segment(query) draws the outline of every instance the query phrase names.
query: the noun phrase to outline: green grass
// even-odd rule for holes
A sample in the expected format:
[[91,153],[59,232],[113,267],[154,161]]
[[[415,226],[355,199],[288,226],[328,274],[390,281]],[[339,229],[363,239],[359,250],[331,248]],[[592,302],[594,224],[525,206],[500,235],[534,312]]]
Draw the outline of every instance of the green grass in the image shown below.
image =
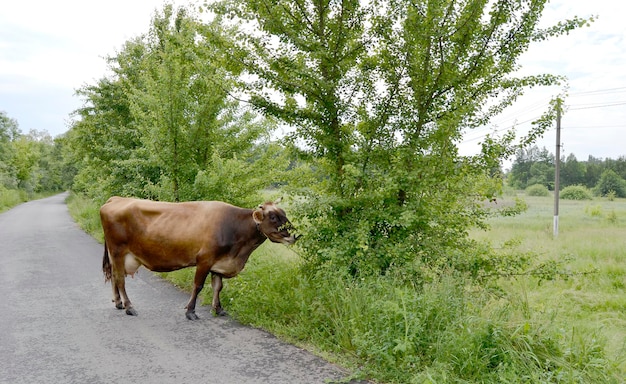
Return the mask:
[[17,190],[10,190],[0,186],[0,212],[3,212],[23,202],[27,201],[26,194]]
[[602,198],[591,201],[560,201],[558,237],[553,237],[553,197],[525,197],[530,209],[520,216],[509,218],[495,218],[491,220],[491,231],[472,233],[475,238],[486,240],[497,246],[511,239],[521,240],[520,248],[538,253],[542,259],[563,262],[563,268],[572,274],[565,279],[539,282],[529,278],[517,278],[506,285],[511,292],[527,297],[529,311],[536,320],[548,320],[554,317],[565,326],[597,332],[597,336],[606,340],[608,354],[619,362],[620,370],[626,374],[626,365],[624,360],[626,341],[626,199],[617,199],[610,201]]
[[[347,368],[352,377],[367,378],[386,383],[623,383],[626,373],[624,344],[626,328],[626,264],[623,234],[626,227],[626,200],[577,202],[563,201],[561,207],[561,230],[557,240],[552,237],[552,198],[527,198],[528,211],[517,217],[493,218],[491,231],[471,233],[472,237],[490,242],[496,247],[515,243],[515,253],[533,252],[539,254],[540,261],[557,261],[560,268],[567,273],[558,279],[548,280],[524,276],[498,281],[497,290],[467,284],[467,280],[452,274],[418,287],[400,283],[389,276],[352,280],[330,270],[313,275],[302,273],[300,257],[289,248],[268,242],[253,253],[244,270],[237,278],[225,280],[221,304],[238,321],[268,330],[283,339],[312,351]],[[75,197],[70,200],[70,211],[92,232],[100,232],[97,208],[87,200]],[[165,275],[185,291],[190,291],[194,269],[190,268]],[[208,284],[200,298],[205,305],[210,305],[211,293]]]
[[102,243],[104,242],[104,235],[102,229],[99,213],[100,206],[89,199],[83,196],[71,193],[66,200],[70,214],[83,230]]
[[22,203],[29,201],[43,198],[51,196],[60,192],[57,191],[51,192],[28,192],[23,190],[17,189],[8,189],[1,185],[0,186],[0,213],[10,209]]

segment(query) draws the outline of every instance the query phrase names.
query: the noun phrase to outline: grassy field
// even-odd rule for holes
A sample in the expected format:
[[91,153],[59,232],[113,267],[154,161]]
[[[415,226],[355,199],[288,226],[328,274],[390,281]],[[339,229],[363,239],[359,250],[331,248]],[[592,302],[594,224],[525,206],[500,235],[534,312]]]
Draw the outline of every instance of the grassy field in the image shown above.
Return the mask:
[[[494,290],[468,285],[466,281],[451,275],[418,287],[397,283],[391,275],[350,281],[330,271],[313,275],[301,273],[301,259],[292,249],[267,242],[254,253],[240,276],[225,281],[221,302],[231,316],[244,323],[265,329],[283,339],[312,351],[345,367],[351,376],[387,383],[623,383],[626,376],[626,251],[626,200],[561,201],[560,234],[555,240],[552,235],[552,198],[523,197],[529,208],[523,215],[490,219],[491,230],[470,233],[473,238],[487,241],[516,255],[533,254],[541,261],[553,261],[562,273],[559,278],[548,280],[527,276],[501,279]],[[85,199],[73,196],[69,201],[71,214],[91,233],[101,239],[96,205]],[[194,269],[190,268],[163,276],[189,292]],[[201,297],[205,305],[210,305],[210,289],[207,285]],[[510,204],[505,197],[498,204]]]
[[[597,331],[597,336],[606,339],[610,355],[621,361],[621,371],[626,372],[624,362],[626,343],[626,199],[609,200],[600,198],[590,201],[575,201],[561,200],[559,212],[559,232],[557,238],[553,236],[554,197],[525,197],[528,207],[527,212],[515,217],[498,217],[490,220],[491,228],[488,232],[476,231],[471,235],[478,239],[487,240],[497,247],[513,240],[518,243],[521,250],[539,253],[542,259],[563,262],[563,268],[573,274],[566,278],[539,282],[529,278],[517,278],[507,284],[510,290],[527,299],[527,310],[534,318],[562,323],[564,327]],[[500,203],[507,204],[506,199]]]

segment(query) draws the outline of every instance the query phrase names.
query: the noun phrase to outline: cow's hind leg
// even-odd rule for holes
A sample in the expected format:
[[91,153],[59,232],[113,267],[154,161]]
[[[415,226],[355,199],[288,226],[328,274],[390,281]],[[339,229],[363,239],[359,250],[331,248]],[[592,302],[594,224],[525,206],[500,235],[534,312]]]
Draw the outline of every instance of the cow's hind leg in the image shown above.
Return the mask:
[[213,295],[212,306],[216,316],[223,316],[227,315],[226,311],[222,308],[219,296],[223,286],[222,277],[221,275],[213,273],[212,276],[212,283]]
[[123,303],[124,308],[127,315],[137,316],[138,315],[137,311],[133,308],[131,301],[129,299],[125,289],[125,277],[122,277],[120,284],[118,286]]
[[114,254],[112,258],[113,261],[112,266],[112,281],[115,306],[119,309],[124,309],[127,315],[137,316],[138,314],[136,310],[132,306],[125,289],[125,274],[124,255],[120,255]]
[[123,309],[123,305],[121,299],[118,287],[113,276],[113,270],[109,256],[108,248],[105,240],[104,248],[103,267],[103,272],[105,277],[105,281],[111,281],[112,290],[113,294],[113,301],[117,309]]
[[196,269],[194,280],[194,284],[189,302],[188,303],[185,308],[187,309],[186,314],[187,319],[192,320],[198,320],[199,318],[195,312],[197,297],[203,288],[209,271],[208,267],[202,265],[198,265]]

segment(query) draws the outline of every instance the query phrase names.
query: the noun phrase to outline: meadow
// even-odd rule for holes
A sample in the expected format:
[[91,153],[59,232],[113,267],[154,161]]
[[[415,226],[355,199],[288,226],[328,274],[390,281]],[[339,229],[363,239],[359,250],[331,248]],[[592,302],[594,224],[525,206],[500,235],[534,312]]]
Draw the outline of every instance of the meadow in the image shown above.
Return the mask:
[[[596,332],[597,336],[606,340],[609,353],[619,359],[622,372],[626,372],[626,367],[623,360],[626,346],[626,200],[599,198],[584,201],[560,200],[558,236],[554,237],[553,231],[554,201],[551,197],[523,197],[529,207],[527,211],[516,217],[497,217],[490,220],[491,229],[487,231],[474,231],[473,237],[491,242],[494,247],[501,247],[507,243],[516,243],[522,252],[529,251],[539,254],[542,259],[560,263],[565,274],[558,279],[538,282],[533,279],[519,278],[511,280],[506,284],[509,290],[526,299],[529,312],[538,319],[561,322],[566,327]],[[506,204],[506,199],[501,203]]]
[[[623,383],[626,376],[626,251],[626,200],[561,201],[560,232],[556,239],[552,234],[552,197],[522,197],[528,205],[528,211],[513,217],[494,217],[489,220],[490,231],[472,231],[472,238],[488,242],[503,252],[524,257],[531,255],[555,269],[555,273],[537,276],[529,274],[488,279],[475,284],[452,274],[439,277],[421,286],[398,284],[392,275],[349,280],[331,270],[310,274],[302,273],[302,261],[293,248],[267,243],[255,251],[240,276],[225,281],[221,302],[231,316],[243,323],[264,329],[287,341],[307,349],[346,368],[347,378],[363,378],[382,383]],[[69,203],[71,212],[92,234],[101,239],[96,207],[87,200],[72,195]],[[162,276],[185,290],[189,290],[194,270],[190,268]],[[202,296],[203,304],[210,305],[210,289],[207,285]],[[497,203],[506,206],[513,198],[506,197]]]

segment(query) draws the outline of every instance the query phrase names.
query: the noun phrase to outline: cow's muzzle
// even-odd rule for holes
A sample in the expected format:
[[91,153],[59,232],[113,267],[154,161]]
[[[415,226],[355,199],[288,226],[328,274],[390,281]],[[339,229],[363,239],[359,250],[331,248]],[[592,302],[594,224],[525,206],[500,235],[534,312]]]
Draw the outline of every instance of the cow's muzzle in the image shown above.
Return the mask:
[[291,245],[295,243],[299,236],[291,235],[290,236],[282,238],[281,243],[285,244],[286,245]]

